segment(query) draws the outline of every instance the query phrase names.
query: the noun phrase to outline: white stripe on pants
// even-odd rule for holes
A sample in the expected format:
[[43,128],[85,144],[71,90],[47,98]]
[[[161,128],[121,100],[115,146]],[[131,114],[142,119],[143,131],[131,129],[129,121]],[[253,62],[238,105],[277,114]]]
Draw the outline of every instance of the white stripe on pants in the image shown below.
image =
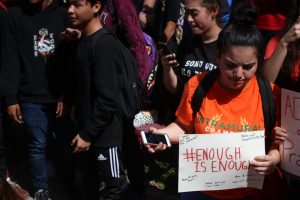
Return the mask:
[[109,153],[110,161],[111,171],[112,177],[116,178],[120,178],[119,161],[117,149],[117,147],[112,147],[114,148],[109,148]]

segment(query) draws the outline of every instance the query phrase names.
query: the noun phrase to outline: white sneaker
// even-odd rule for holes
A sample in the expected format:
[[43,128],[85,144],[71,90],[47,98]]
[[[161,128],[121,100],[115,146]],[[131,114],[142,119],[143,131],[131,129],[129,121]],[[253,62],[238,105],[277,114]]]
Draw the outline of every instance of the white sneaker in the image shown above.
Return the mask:
[[51,200],[48,193],[48,190],[41,189],[36,192],[35,193],[34,200]]

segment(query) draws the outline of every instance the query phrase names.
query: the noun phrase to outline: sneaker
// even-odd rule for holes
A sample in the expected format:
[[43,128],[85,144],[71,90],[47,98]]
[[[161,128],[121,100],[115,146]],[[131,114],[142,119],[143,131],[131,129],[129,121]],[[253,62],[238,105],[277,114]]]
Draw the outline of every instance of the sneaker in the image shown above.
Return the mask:
[[37,191],[34,195],[34,200],[51,200],[49,196],[48,191],[44,189],[41,189]]
[[29,192],[24,189],[19,185],[15,182],[13,181],[9,178],[6,179],[9,184],[12,188],[17,194],[19,196],[23,199],[26,200],[30,200],[34,199],[30,196]]
[[141,110],[137,115],[136,113],[133,123],[134,127],[141,127],[141,126],[155,123],[157,120],[157,116],[156,114],[152,115],[145,115]]

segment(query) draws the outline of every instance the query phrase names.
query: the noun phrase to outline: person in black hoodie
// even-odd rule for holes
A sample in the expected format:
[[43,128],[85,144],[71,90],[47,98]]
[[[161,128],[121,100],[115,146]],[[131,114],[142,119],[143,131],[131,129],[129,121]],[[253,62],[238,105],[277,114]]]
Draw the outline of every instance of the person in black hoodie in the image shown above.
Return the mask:
[[127,56],[132,56],[129,50],[101,25],[98,14],[105,4],[105,0],[70,0],[70,5],[68,11],[71,21],[78,29],[82,30],[82,36],[78,47],[76,59],[76,79],[75,118],[78,124],[79,131],[72,143],[74,146],[74,153],[85,152],[89,150],[94,155],[101,178],[106,183],[106,192],[100,197],[104,199],[126,199],[125,194],[127,192],[129,185],[127,177],[124,171],[124,165],[122,157],[122,145],[124,130],[124,125],[119,110],[119,99],[122,92],[123,78],[124,64],[122,52],[126,52]]
[[21,1],[17,6],[10,9],[10,15],[8,15],[4,29],[3,51],[1,75],[3,83],[3,96],[7,109],[8,114],[12,120],[20,124],[24,123],[28,134],[29,142],[28,147],[30,167],[31,169],[33,186],[35,190],[35,199],[49,199],[47,179],[48,179],[45,153],[48,139],[53,132],[52,125],[55,118],[62,116],[63,110],[63,84],[65,68],[65,53],[68,53],[67,47],[61,39],[60,34],[67,27],[69,22],[66,9],[59,6],[58,0],[29,0],[25,1]]

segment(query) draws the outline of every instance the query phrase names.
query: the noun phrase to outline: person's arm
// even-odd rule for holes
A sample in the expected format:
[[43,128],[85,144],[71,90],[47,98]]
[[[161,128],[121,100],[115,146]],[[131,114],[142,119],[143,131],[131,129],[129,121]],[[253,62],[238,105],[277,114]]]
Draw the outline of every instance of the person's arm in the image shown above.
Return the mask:
[[1,50],[2,48],[1,57],[1,71],[2,89],[2,94],[4,98],[4,101],[7,107],[8,114],[12,120],[18,123],[22,123],[22,118],[19,104],[17,98],[18,91],[19,87],[20,77],[20,69],[19,50],[17,46],[17,40],[16,42],[17,35],[17,31],[14,20],[13,16],[10,14],[5,15],[5,16],[1,41],[2,45]]
[[163,31],[162,36],[162,41],[168,43],[174,35],[176,30],[176,24],[180,16],[180,2],[182,1],[176,0],[177,1],[171,0],[167,0],[166,3],[166,24]]
[[118,104],[121,87],[120,82],[122,78],[118,71],[118,67],[123,67],[119,55],[118,47],[111,35],[105,35],[99,38],[95,46],[94,51],[94,63],[92,67],[92,84],[95,88],[94,90],[93,105],[91,113],[89,116],[84,128],[79,134],[82,139],[86,141],[90,141],[91,137],[101,134],[102,132],[107,126],[114,118],[118,110]]
[[175,72],[180,65],[179,63],[181,63],[185,54],[189,41],[187,38],[184,38],[179,45],[177,54],[163,55],[163,51],[161,50],[160,49],[161,62],[163,66],[163,82],[165,87],[170,93],[174,94],[178,92],[180,90],[181,86],[180,82],[180,78],[176,72]]
[[268,153],[269,156],[272,156],[274,164],[274,168],[275,167],[280,163],[280,158],[279,145],[274,143],[271,147]]
[[178,67],[178,65],[179,65],[177,61],[176,56],[173,52],[167,45],[167,43],[163,42],[158,42],[157,45],[159,50],[159,54],[163,71],[162,76],[163,74],[163,83],[166,89],[171,93],[176,93],[177,85],[178,79],[177,81],[177,76],[173,68],[174,67]]
[[263,69],[263,73],[266,78],[272,82],[274,82],[276,79],[278,75],[286,56],[289,43],[293,42],[299,39],[300,37],[300,18],[298,18],[297,22],[293,25],[289,31],[281,38],[274,51],[271,57],[265,61]]
[[169,42],[175,33],[176,29],[176,23],[172,21],[169,21],[167,22],[162,35],[162,41],[166,42],[167,43]]
[[[174,144],[178,144],[179,142],[179,137],[187,132],[192,132],[192,127],[183,125],[180,121],[176,120],[176,121],[161,129],[150,128],[149,131],[153,132],[153,134],[167,134],[171,143]],[[152,145],[146,145],[148,152],[153,153],[157,152],[158,151],[162,151],[166,149],[166,144],[161,143],[159,144],[154,146]]]
[[274,140],[276,144],[280,144],[284,142],[287,138],[287,130],[281,127],[275,127],[274,130],[275,134],[274,132],[275,136],[274,134]]
[[176,59],[175,54],[164,55],[160,52],[162,64],[163,66],[163,81],[164,85],[169,92],[174,94],[177,92],[178,84],[178,78],[173,68],[178,66],[179,65]]
[[260,174],[266,175],[271,173],[275,170],[277,166],[280,162],[280,158],[279,147],[277,144],[273,143],[267,155],[257,156],[253,159],[255,160],[251,162],[251,165],[253,168],[255,170]]
[[159,129],[158,128],[157,133],[166,133],[169,137],[171,143],[173,144],[177,144],[179,143],[179,139],[180,135],[182,135],[187,132],[188,133],[194,132],[193,131],[192,127],[184,125],[180,121],[176,120],[176,121],[161,129]]

